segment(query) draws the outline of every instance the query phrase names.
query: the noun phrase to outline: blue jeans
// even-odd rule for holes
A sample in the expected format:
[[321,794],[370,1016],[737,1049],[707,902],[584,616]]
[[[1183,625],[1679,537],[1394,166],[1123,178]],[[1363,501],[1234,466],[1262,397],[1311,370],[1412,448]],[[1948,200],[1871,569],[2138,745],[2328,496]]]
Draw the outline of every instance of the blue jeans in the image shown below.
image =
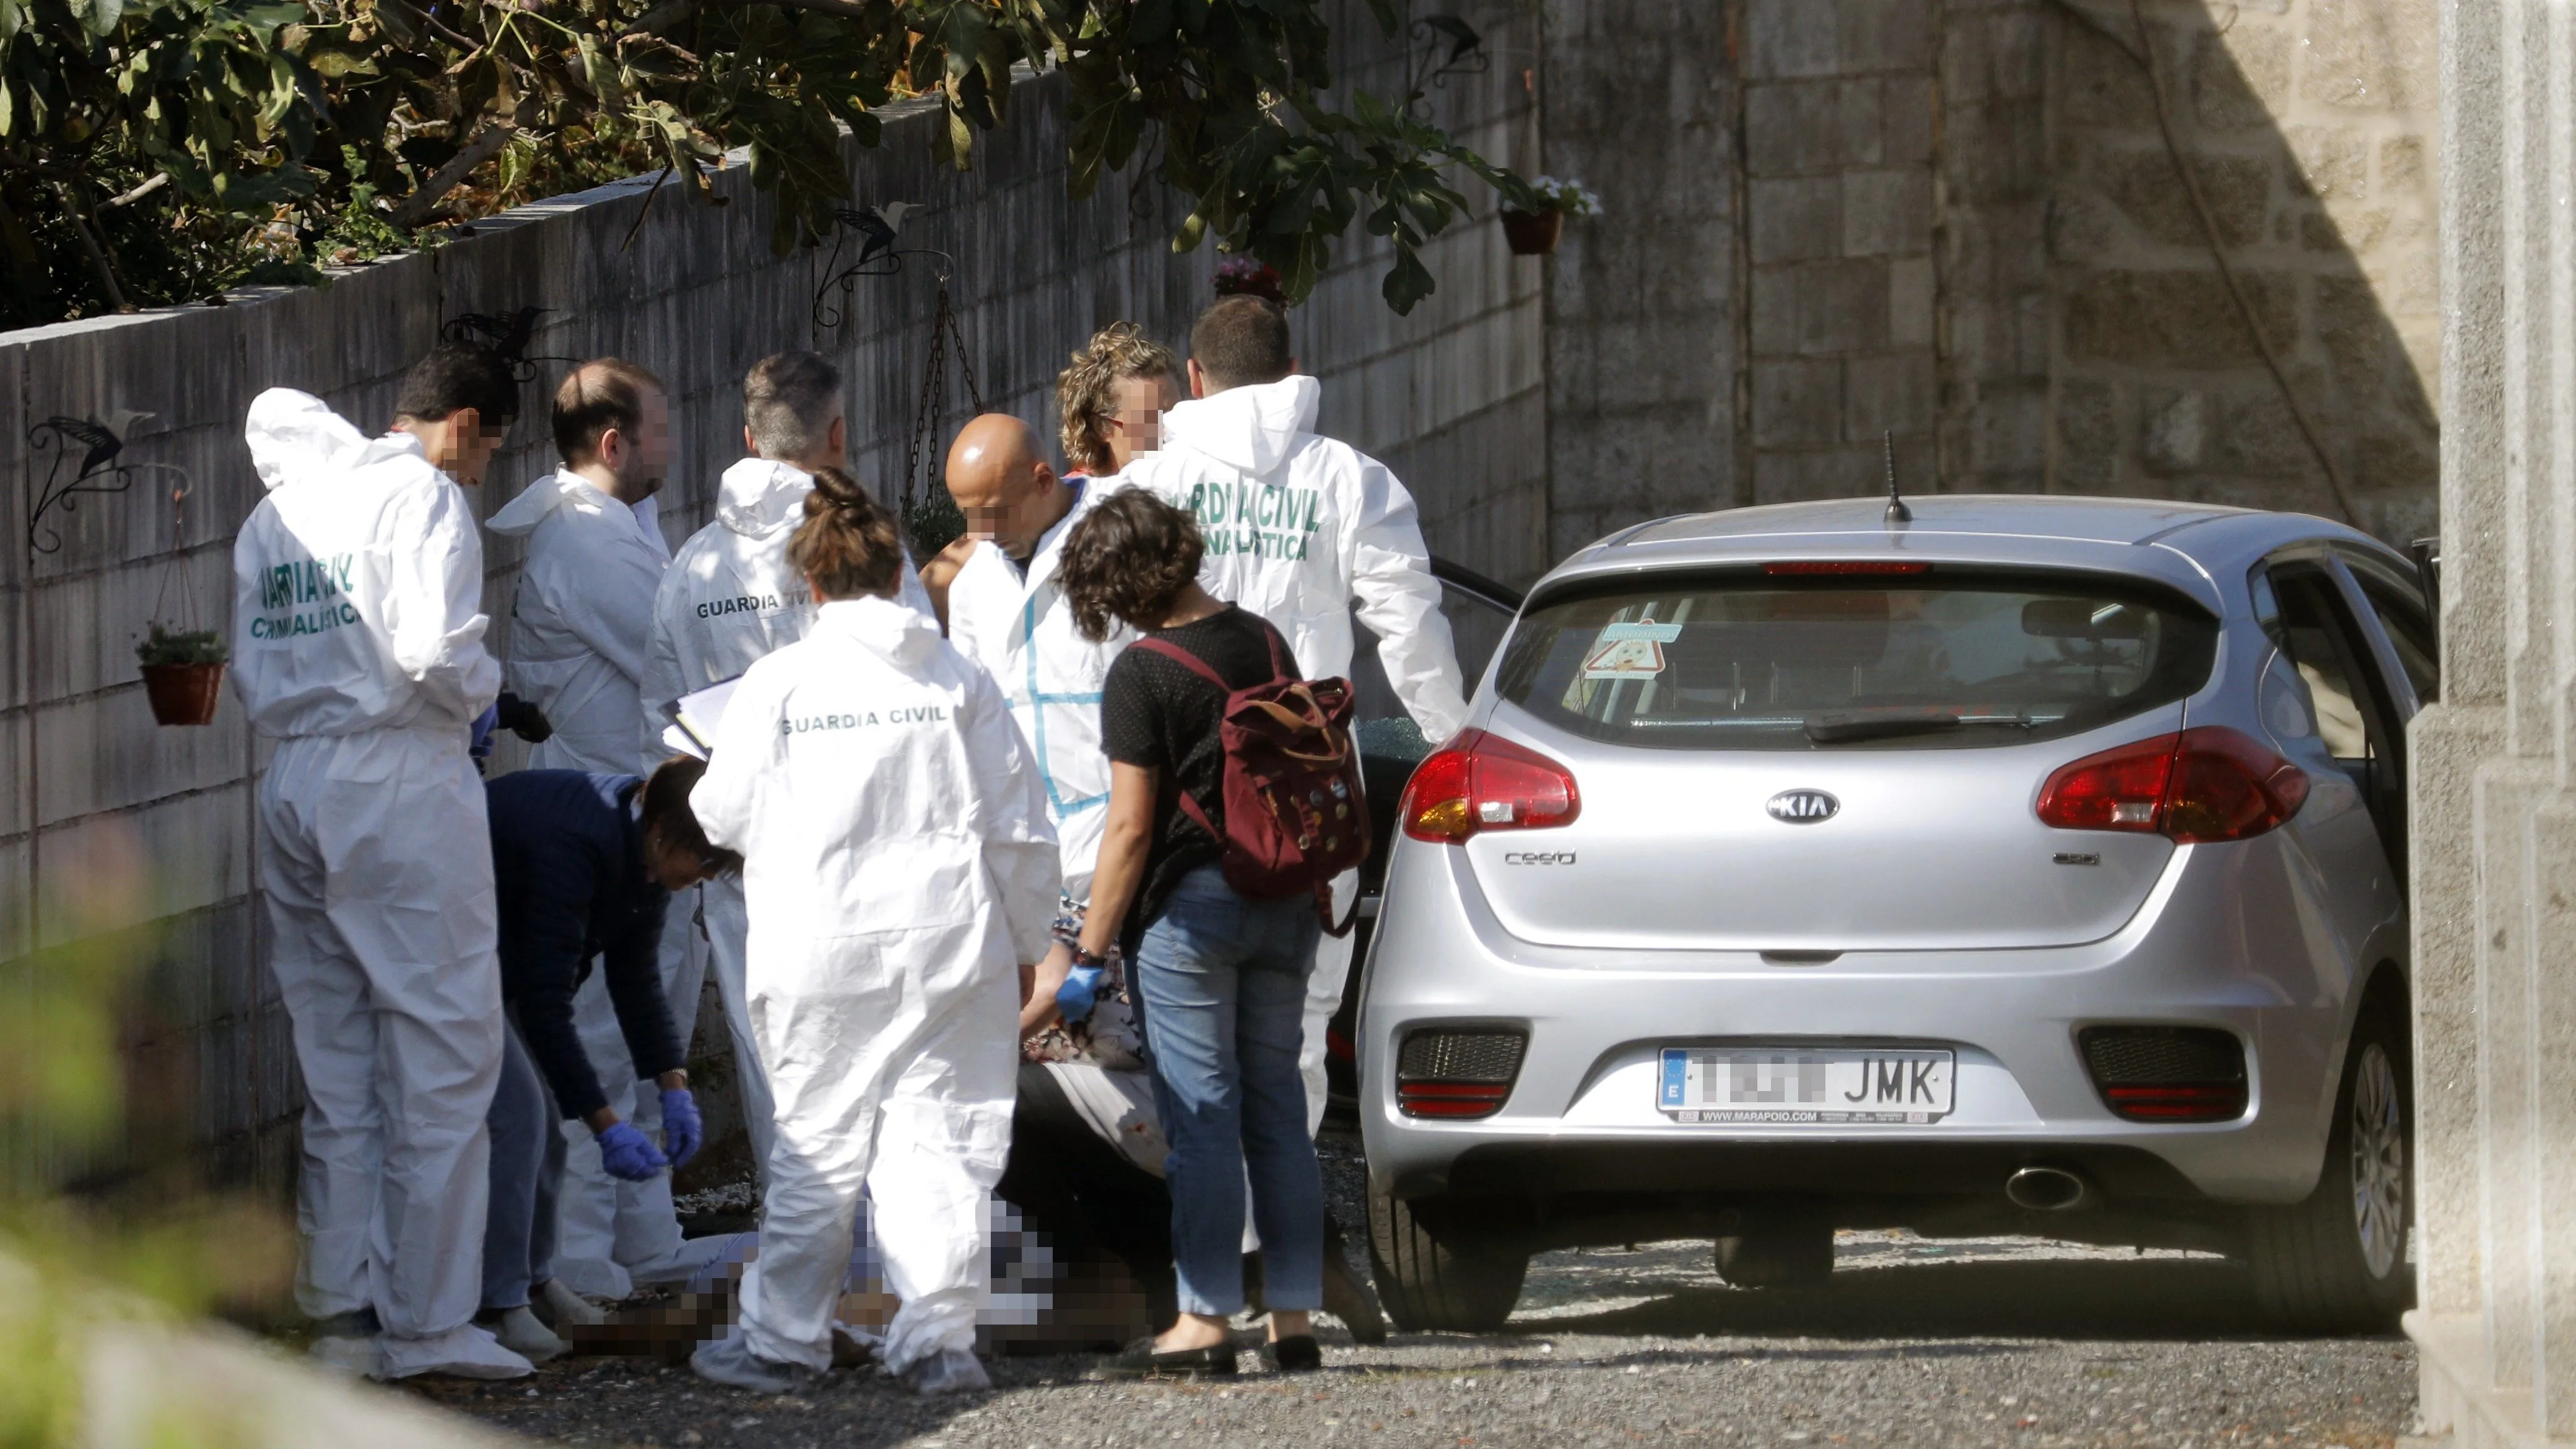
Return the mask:
[[1169,1148],[1167,1163],[1180,1310],[1227,1317],[1244,1308],[1241,1253],[1246,1171],[1263,1252],[1265,1301],[1274,1310],[1310,1310],[1322,1306],[1323,1199],[1299,1066],[1304,999],[1319,929],[1310,898],[1252,902],[1234,893],[1213,865],[1190,873],[1176,888],[1165,913],[1146,930],[1137,954],[1135,979],[1143,997],[1158,1109]]
[[566,1149],[555,1101],[521,1038],[514,1012],[509,1018],[502,1069],[487,1120],[491,1155],[489,1210],[483,1247],[482,1308],[494,1310],[528,1306],[531,1286],[550,1280],[555,1246],[557,1198],[563,1177]]

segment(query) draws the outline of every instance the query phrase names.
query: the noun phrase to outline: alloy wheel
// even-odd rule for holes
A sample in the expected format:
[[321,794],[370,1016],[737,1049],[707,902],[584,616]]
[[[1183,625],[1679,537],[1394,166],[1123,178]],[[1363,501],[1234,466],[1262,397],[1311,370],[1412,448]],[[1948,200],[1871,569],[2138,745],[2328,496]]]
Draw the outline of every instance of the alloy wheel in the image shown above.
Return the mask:
[[2352,1094],[2350,1131],[2351,1185],[2355,1227],[2364,1264],[2372,1279],[2385,1279],[2396,1267],[2404,1246],[2407,1177],[2405,1121],[2393,1064],[2381,1043],[2368,1042],[2356,1069]]

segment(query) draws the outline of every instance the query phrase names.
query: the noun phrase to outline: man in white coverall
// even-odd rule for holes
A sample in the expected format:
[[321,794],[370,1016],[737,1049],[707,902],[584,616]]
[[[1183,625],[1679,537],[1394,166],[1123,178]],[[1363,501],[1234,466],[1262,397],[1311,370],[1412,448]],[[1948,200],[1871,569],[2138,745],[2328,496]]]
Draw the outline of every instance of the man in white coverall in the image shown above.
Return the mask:
[[[661,580],[654,602],[641,691],[645,752],[658,755],[672,705],[685,695],[741,675],[756,661],[804,636],[816,608],[810,590],[786,558],[815,469],[842,466],[847,448],[842,376],[835,364],[812,352],[784,352],[757,362],[744,379],[744,444],[751,454],[729,467],[720,479],[715,519],[682,545]],[[765,1175],[773,1136],[774,1104],[751,1031],[744,985],[745,904],[741,878],[726,874],[701,887],[708,951],[732,1039],[740,1103],[756,1166]],[[903,602],[928,612],[928,596],[908,573]]]
[[267,493],[237,535],[232,679],[256,730],[278,740],[259,791],[260,869],[280,985],[308,1095],[303,1125],[298,1304],[320,1323],[314,1351],[329,1362],[384,1378],[438,1372],[490,1378],[525,1376],[532,1366],[475,1325],[488,1191],[487,1115],[503,1058],[496,905],[482,787],[467,751],[499,692],[500,669],[484,647],[483,566],[472,506],[456,484],[477,485],[519,408],[509,365],[486,349],[448,345],[431,352],[404,380],[392,431],[371,440],[313,396],[280,388],[261,393],[249,409],[245,437]]
[[[553,724],[552,736],[529,751],[528,767],[617,775],[649,774],[662,752],[641,750],[636,723],[653,602],[669,557],[653,501],[668,469],[672,440],[664,389],[652,372],[610,357],[586,362],[566,376],[553,398],[550,424],[562,467],[525,488],[486,523],[495,533],[527,539],[511,626],[509,672],[513,691],[536,704]],[[566,1128],[567,1160],[558,1206],[557,1280],[585,1295],[624,1298],[636,1284],[686,1278],[699,1264],[684,1243],[671,1202],[669,1176],[622,1183],[604,1172],[595,1140],[575,1122]],[[600,1067],[609,1107],[650,1135],[660,1128],[658,1099],[639,1091],[603,973],[594,970],[576,997],[576,1022],[586,1054]],[[705,964],[696,939],[697,893],[677,893],[665,917],[661,965],[664,993],[684,1039],[692,1026]]]
[[[971,549],[950,580],[946,593],[949,640],[959,653],[980,666],[1000,685],[1035,761],[1059,844],[1064,902],[1086,902],[1106,816],[1110,767],[1101,745],[1100,698],[1110,662],[1132,635],[1123,629],[1099,645],[1081,637],[1054,579],[1062,544],[1100,490],[1085,482],[1060,480],[1041,456],[1036,433],[1016,416],[989,414],[971,420],[951,447],[944,477],[950,493],[967,520]],[[1070,963],[1070,948],[1058,943],[1040,968],[1025,1025],[1044,1014]]]
[[[1286,635],[1306,678],[1349,677],[1353,660],[1352,612],[1375,634],[1385,675],[1426,739],[1437,746],[1460,730],[1467,713],[1450,630],[1409,491],[1383,465],[1347,445],[1312,432],[1321,391],[1316,379],[1297,374],[1284,310],[1264,298],[1239,294],[1219,299],[1193,325],[1188,373],[1192,398],[1163,415],[1160,451],[1139,456],[1118,477],[1195,512],[1207,541],[1200,581],[1210,593],[1262,616]],[[1343,993],[1351,958],[1351,938],[1322,936],[1308,990],[1301,1055],[1311,1129],[1319,1128],[1326,1100],[1326,1031]],[[1337,882],[1336,910],[1350,910],[1356,877]]]
[[887,511],[837,469],[816,476],[816,515],[799,529],[791,556],[824,602],[807,637],[755,663],[731,698],[691,805],[710,842],[746,857],[751,1018],[776,1099],[777,1131],[757,1258],[743,1280],[739,1330],[692,1356],[701,1377],[757,1391],[786,1392],[831,1364],[833,1310],[848,1270],[863,1186],[873,1191],[875,1237],[899,1308],[878,1351],[881,1363],[925,1394],[987,1386],[973,1351],[975,1311],[988,1286],[990,1193],[1006,1161],[1014,1091],[1018,970],[1045,954],[1058,877],[1056,848],[1035,773],[998,688],[942,640],[933,621],[893,601],[906,562]]

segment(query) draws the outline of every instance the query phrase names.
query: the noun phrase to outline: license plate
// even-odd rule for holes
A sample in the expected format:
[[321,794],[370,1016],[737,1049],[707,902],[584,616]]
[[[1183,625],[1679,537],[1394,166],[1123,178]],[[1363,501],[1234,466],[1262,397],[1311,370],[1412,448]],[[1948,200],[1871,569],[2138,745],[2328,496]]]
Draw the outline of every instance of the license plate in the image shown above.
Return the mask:
[[1922,1124],[1939,1120],[1953,1109],[1956,1064],[1951,1051],[1922,1049],[1667,1048],[1661,1052],[1657,1107],[1673,1120],[1686,1123],[1867,1123]]

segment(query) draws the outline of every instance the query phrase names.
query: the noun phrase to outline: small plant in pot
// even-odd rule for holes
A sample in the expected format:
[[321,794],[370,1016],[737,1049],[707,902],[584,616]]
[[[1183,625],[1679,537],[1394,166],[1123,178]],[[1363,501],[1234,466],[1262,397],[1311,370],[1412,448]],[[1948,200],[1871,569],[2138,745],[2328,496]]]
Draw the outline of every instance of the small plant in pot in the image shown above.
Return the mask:
[[216,631],[174,631],[157,622],[151,625],[149,637],[136,646],[148,697],[156,722],[161,725],[199,726],[210,724],[215,715],[229,649]]
[[1565,217],[1593,217],[1601,214],[1600,198],[1577,180],[1562,180],[1540,175],[1506,196],[1500,215],[1511,252],[1520,255],[1545,255],[1557,247]]

